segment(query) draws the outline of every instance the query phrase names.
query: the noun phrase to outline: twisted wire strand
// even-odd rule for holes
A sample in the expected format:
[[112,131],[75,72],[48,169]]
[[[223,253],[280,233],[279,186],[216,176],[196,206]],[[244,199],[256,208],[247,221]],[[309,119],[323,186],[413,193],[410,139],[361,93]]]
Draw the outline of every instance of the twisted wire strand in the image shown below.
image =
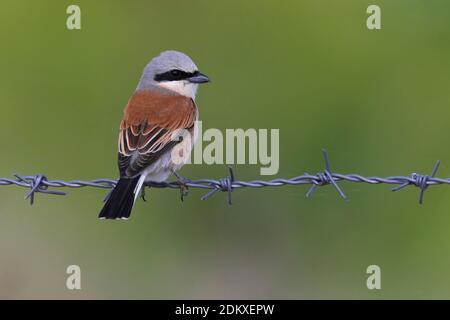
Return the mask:
[[[220,179],[202,179],[196,180],[184,179],[184,181],[158,182],[149,182],[145,183],[146,187],[179,189],[183,185],[192,188],[196,188],[208,190],[206,194],[200,198],[205,201],[220,191],[228,193],[228,203],[232,205],[232,193],[234,189],[245,188],[256,188],[304,185],[312,185],[305,196],[309,197],[320,187],[327,185],[332,185],[340,196],[347,201],[347,197],[337,182],[344,181],[355,183],[378,184],[385,184],[396,185],[390,190],[397,191],[409,186],[414,186],[420,189],[419,199],[419,203],[423,204],[424,193],[429,187],[435,185],[450,184],[450,178],[441,178],[435,177],[441,161],[437,161],[430,175],[423,175],[414,173],[409,176],[396,176],[382,177],[372,176],[366,177],[359,174],[344,174],[331,172],[330,165],[327,151],[323,150],[323,154],[325,165],[324,171],[316,174],[312,174],[306,173],[302,175],[290,178],[277,178],[270,180],[258,180],[244,181],[236,180],[234,172],[232,168],[228,167],[228,176]],[[111,189],[115,187],[117,180],[111,179],[77,180],[63,181],[65,180],[49,180],[44,174],[39,174],[32,176],[21,176],[16,174],[13,178],[0,178],[0,186],[4,186],[13,185],[30,189],[25,198],[30,200],[31,205],[34,201],[35,193],[40,193],[56,195],[66,195],[65,192],[53,190],[48,188],[78,188],[89,187],[96,188]]]

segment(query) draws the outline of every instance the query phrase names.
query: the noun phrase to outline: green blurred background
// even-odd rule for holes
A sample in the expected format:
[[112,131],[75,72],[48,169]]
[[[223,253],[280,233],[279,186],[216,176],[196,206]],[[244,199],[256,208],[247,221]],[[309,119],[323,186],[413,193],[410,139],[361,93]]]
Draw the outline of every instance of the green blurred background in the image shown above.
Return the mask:
[[[51,179],[92,179],[102,177],[116,178],[116,141],[123,108],[135,88],[146,63],[161,51],[172,48],[188,53],[214,82],[201,88],[197,99],[204,128],[280,128],[280,176],[285,177],[322,170],[321,148],[328,148],[335,171],[383,176],[430,172],[437,158],[443,161],[438,176],[450,177],[449,121],[450,117],[450,25],[448,1],[362,1],[199,1],[0,1],[0,60],[0,175],[45,173]],[[308,186],[236,190],[232,207],[227,205],[225,193],[201,202],[202,191],[193,190],[182,204],[177,190],[149,190],[147,203],[139,201],[129,222],[96,220],[106,190],[96,189],[69,189],[66,197],[37,194],[34,207],[22,199],[27,190],[16,187],[0,187],[0,298],[281,298],[310,299],[331,298],[450,298],[450,189],[444,186],[431,188],[422,206],[417,204],[418,189],[411,187],[393,194],[387,185],[377,186],[341,183],[351,202],[344,203],[330,186],[319,189],[309,201],[305,197]],[[192,179],[225,176],[226,166],[186,165],[180,173]],[[367,5],[379,4],[382,11],[382,31],[369,31],[366,27]],[[66,268],[75,263],[82,269],[82,291],[66,290]],[[382,289],[371,291],[366,288],[366,268],[373,263],[382,267]],[[66,30],[67,5],[78,4],[82,11],[82,31]],[[259,176],[259,166],[239,166],[234,167],[239,179],[272,178]]]

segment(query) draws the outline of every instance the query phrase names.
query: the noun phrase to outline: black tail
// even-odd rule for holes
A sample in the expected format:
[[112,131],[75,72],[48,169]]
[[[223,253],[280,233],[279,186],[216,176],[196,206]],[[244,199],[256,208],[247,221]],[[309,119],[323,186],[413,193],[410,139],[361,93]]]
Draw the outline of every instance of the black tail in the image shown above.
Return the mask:
[[99,218],[106,219],[115,219],[124,218],[126,219],[130,217],[131,212],[134,202],[134,191],[136,186],[139,179],[139,175],[138,177],[129,179],[127,178],[120,178],[120,179],[107,200],[103,208],[99,214]]

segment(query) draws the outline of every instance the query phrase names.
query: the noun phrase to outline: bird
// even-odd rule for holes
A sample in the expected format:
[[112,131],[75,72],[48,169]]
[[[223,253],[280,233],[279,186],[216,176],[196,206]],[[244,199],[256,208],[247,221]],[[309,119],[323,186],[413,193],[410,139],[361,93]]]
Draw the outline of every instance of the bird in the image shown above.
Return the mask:
[[[197,123],[199,115],[195,99],[199,85],[210,81],[209,77],[199,71],[197,66],[187,54],[173,50],[162,52],[151,60],[145,67],[137,87],[125,107],[123,117],[120,126],[118,146],[118,165],[120,177],[114,188],[105,199],[105,203],[99,214],[99,219],[129,219],[134,204],[140,193],[145,201],[143,191],[144,183],[149,181],[156,182],[162,182],[166,180],[173,174],[178,178],[182,198],[185,193],[187,187],[181,178],[176,172],[185,164],[197,137]],[[190,138],[186,139],[180,132],[190,133]],[[174,154],[181,156],[181,160],[175,159]],[[183,142],[185,147],[180,148]]]

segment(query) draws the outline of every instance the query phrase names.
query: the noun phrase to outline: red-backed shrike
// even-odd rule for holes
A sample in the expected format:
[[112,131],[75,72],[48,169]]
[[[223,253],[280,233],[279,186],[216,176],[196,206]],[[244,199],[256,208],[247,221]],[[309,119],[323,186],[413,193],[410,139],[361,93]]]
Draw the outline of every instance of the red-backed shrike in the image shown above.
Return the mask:
[[[182,167],[185,161],[172,161],[172,151],[182,140],[173,139],[173,135],[180,130],[187,130],[192,138],[196,130],[195,126],[198,119],[198,111],[195,102],[195,96],[199,84],[209,82],[209,78],[200,72],[190,57],[180,52],[174,51],[165,51],[153,59],[145,68],[137,88],[124,110],[124,116],[120,126],[120,131],[118,149],[118,162],[120,174],[120,179],[108,198],[98,218],[111,219],[125,219],[129,218],[134,203],[145,181],[161,182],[166,180],[170,175]],[[194,137],[187,151],[191,151],[195,139]],[[184,154],[183,159],[189,158]]]

